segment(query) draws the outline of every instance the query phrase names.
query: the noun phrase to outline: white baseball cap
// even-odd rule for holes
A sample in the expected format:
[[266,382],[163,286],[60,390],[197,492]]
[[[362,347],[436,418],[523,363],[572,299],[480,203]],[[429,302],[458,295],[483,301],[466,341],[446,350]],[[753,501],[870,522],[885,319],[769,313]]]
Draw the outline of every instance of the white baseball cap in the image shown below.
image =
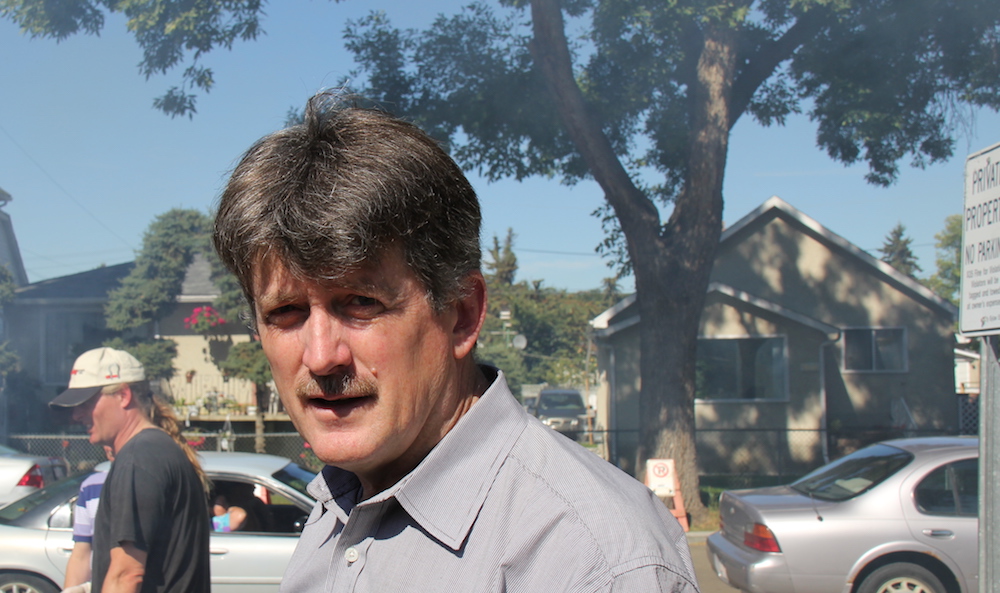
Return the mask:
[[49,406],[72,407],[82,404],[101,391],[104,386],[142,381],[146,379],[143,365],[129,353],[111,348],[103,347],[87,351],[78,357],[73,366],[68,388],[50,402]]

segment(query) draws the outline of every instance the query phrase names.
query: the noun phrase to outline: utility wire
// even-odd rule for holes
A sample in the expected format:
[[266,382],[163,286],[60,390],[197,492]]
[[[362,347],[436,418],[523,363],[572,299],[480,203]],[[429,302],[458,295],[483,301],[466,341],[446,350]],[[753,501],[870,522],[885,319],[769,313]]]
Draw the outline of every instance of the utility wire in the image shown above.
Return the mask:
[[89,210],[67,190],[26,150],[22,147],[6,129],[0,123],[0,130],[59,190],[90,217],[100,226],[112,236],[118,239],[130,249],[134,251],[132,244],[118,234],[110,227],[98,217]]

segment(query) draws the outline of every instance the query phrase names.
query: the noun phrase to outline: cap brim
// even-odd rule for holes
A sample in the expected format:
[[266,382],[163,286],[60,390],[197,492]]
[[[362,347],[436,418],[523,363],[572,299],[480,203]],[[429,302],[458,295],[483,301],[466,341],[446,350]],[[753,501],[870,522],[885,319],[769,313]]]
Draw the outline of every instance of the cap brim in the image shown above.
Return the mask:
[[75,407],[87,401],[99,393],[103,389],[103,385],[94,387],[72,388],[66,390],[49,402],[49,405],[55,407]]

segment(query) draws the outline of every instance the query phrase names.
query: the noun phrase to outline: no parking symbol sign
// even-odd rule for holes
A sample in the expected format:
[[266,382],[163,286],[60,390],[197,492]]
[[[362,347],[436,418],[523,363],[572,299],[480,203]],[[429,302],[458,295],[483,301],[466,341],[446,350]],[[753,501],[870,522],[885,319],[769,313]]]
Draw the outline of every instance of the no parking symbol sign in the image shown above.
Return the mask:
[[646,485],[653,490],[656,495],[662,497],[671,497],[675,495],[676,482],[674,460],[672,459],[649,459],[646,463]]

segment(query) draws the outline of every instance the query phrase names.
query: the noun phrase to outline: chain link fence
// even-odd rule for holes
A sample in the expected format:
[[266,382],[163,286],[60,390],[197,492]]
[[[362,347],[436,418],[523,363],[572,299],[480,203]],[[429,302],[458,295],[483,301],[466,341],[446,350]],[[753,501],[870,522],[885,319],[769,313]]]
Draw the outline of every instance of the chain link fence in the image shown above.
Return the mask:
[[[10,447],[30,454],[65,459],[71,473],[87,471],[106,459],[103,448],[90,443],[86,435],[10,435],[8,443]],[[299,433],[295,432],[264,433],[264,452],[270,454],[288,458],[305,467],[317,472],[323,464],[318,460]],[[252,433],[231,433],[185,432],[183,434],[187,442],[197,451],[222,451],[255,452],[256,436]]]
[[[801,476],[825,463],[823,444],[824,431],[815,430],[736,429],[713,430],[702,429],[696,432],[696,444],[701,474],[741,487],[785,482]],[[28,453],[65,459],[72,473],[88,470],[105,459],[103,448],[90,444],[85,435],[11,435],[8,442],[11,447]],[[942,431],[920,430],[884,429],[829,430],[826,434],[826,457],[831,461],[872,443],[899,437],[942,435]],[[323,465],[296,431],[263,434],[264,452],[288,458],[317,472]],[[254,433],[210,432],[184,432],[187,442],[198,451],[226,451],[255,452],[257,438]],[[615,442],[637,442],[637,431],[620,431],[592,430],[567,435],[607,461]]]

